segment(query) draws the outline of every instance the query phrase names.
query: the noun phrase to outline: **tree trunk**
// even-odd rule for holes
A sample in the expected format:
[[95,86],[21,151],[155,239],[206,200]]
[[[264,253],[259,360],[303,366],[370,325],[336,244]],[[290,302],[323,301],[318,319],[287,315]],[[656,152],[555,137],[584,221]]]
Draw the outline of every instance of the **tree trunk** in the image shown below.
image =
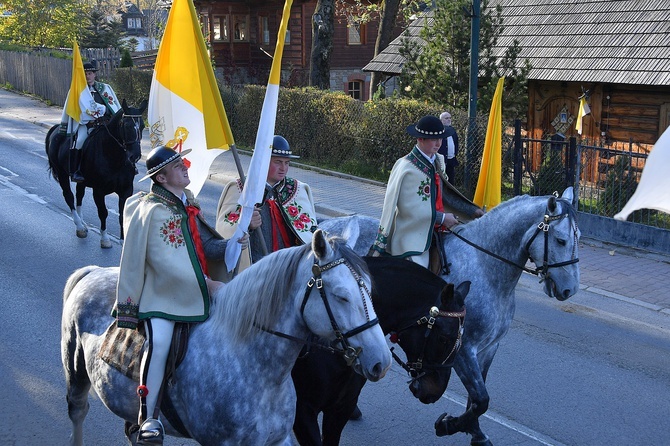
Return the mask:
[[[380,20],[380,24],[376,41],[374,55],[376,56],[384,50],[391,42],[396,22],[396,18],[399,8],[400,0],[383,0],[382,9]],[[372,98],[377,89],[379,84],[382,80],[384,75],[378,72],[372,72],[370,86],[370,98]]]
[[312,17],[312,44],[310,70],[310,86],[326,90],[330,88],[330,57],[332,52],[334,29],[334,0],[318,0],[315,11]]

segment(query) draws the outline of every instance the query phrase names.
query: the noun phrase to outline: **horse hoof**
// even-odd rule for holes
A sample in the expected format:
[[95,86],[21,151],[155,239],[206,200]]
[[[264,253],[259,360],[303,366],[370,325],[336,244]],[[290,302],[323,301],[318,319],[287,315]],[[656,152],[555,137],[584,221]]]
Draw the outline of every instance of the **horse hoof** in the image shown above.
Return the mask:
[[436,436],[440,437],[456,433],[456,431],[450,426],[455,418],[447,414],[449,413],[444,413],[439,416],[434,425],[435,430],[436,432]]
[[470,446],[493,446],[493,444],[489,439],[487,436],[486,438],[479,440],[472,440],[470,444],[472,445]]
[[112,248],[112,242],[109,240],[101,240],[101,244],[100,242],[101,248],[106,249]]
[[82,230],[76,230],[76,236],[79,238],[86,238],[88,234],[88,229],[84,229]]

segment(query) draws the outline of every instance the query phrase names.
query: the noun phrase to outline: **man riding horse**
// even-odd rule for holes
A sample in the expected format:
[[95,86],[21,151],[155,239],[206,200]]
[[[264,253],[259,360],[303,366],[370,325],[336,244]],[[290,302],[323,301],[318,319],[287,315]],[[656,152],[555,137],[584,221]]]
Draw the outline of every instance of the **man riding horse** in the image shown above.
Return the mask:
[[110,85],[105,83],[96,81],[97,68],[90,62],[83,64],[88,88],[95,102],[95,108],[82,114],[78,122],[67,114],[68,99],[66,99],[61,120],[60,132],[73,137],[73,139],[69,155],[70,159],[69,169],[72,182],[83,182],[84,178],[80,170],[82,149],[90,131],[97,125],[105,124],[121,107],[115,93]]

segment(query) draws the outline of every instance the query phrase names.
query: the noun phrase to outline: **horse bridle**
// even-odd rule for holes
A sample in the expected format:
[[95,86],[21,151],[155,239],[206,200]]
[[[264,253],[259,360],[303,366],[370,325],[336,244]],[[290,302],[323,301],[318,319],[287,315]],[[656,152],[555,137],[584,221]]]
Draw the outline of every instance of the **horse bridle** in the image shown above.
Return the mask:
[[[318,290],[327,312],[336,338],[331,343],[326,345],[313,339],[303,339],[290,335],[263,327],[259,327],[269,333],[304,344],[309,347],[313,346],[333,352],[342,354],[347,366],[352,366],[362,351],[361,347],[355,348],[350,345],[347,339],[352,337],[378,324],[379,322],[378,318],[370,319],[364,292],[369,297],[371,294],[363,279],[343,257],[339,259],[320,266],[316,260],[312,267],[312,277],[308,280],[300,309],[300,313],[304,321],[304,309],[315,285]],[[366,316],[367,322],[355,328],[343,333],[336,321],[325,292],[322,273],[339,265],[346,265],[357,282],[363,303]]]
[[[133,115],[124,113],[123,118],[127,117],[132,119],[134,124],[135,132],[135,138],[131,141],[126,141],[124,133],[121,142],[113,135],[109,128],[108,123],[104,123],[104,127],[111,139],[115,141],[117,145],[123,147],[124,152],[129,152],[127,147],[141,140],[141,125],[138,119],[142,119],[142,115]],[[120,125],[124,125],[121,123],[124,121],[121,121]],[[135,163],[131,160],[130,160],[133,164]]]
[[[536,268],[529,268],[524,265],[521,265],[496,254],[480,246],[465,238],[457,232],[451,230],[451,233],[464,242],[486,254],[515,267],[544,279],[550,267],[555,268],[561,267],[579,262],[579,258],[576,257],[566,261],[550,264],[548,262],[548,250],[549,252],[548,242],[550,223],[554,221],[558,221],[569,215],[567,207],[564,207],[561,213],[555,216],[549,215],[548,209],[544,216],[543,220],[538,224],[534,233],[523,248],[528,254],[530,260],[536,264]],[[541,267],[537,267],[537,264],[530,254],[529,250],[531,245],[535,239],[540,233],[544,233],[544,247],[543,262]],[[575,240],[573,248],[572,257],[574,257],[575,250],[577,243],[577,233],[575,224],[574,236]]]
[[[412,362],[404,362],[399,356],[395,354],[393,346],[391,352],[393,357],[399,365],[411,375],[413,379],[419,379],[422,375],[424,370],[450,367],[450,365],[446,365],[460,349],[462,342],[462,337],[464,329],[464,320],[466,313],[465,307],[460,311],[456,312],[444,311],[433,305],[430,309],[428,314],[398,330],[391,332],[390,337],[390,341],[395,344],[399,342],[400,334],[404,331],[425,325],[424,340],[421,352],[416,361]],[[458,318],[459,322],[459,327],[456,342],[447,356],[441,364],[424,364],[424,358],[428,339],[436,322],[438,317],[449,318]]]

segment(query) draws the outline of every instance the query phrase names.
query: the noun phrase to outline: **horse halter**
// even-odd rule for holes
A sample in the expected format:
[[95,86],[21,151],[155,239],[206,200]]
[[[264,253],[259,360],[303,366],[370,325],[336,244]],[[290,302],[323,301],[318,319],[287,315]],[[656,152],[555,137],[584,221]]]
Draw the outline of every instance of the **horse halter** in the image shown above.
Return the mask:
[[[378,318],[370,319],[365,296],[365,292],[368,296],[372,296],[363,279],[344,258],[341,258],[321,266],[316,261],[312,267],[312,272],[313,276],[308,281],[300,311],[301,314],[304,318],[304,310],[312,290],[315,285],[318,290],[323,302],[329,317],[331,325],[335,333],[336,338],[331,344],[330,348],[334,351],[341,352],[347,365],[351,366],[356,360],[362,351],[361,347],[355,348],[350,345],[347,339],[372,327],[379,323]],[[325,293],[323,280],[321,276],[323,272],[342,264],[348,267],[351,273],[357,281],[366,316],[367,322],[347,332],[343,333],[339,327],[333,313]],[[337,345],[341,345],[341,349],[332,346]]]
[[[571,259],[566,261],[550,264],[548,262],[548,253],[549,249],[548,244],[548,239],[550,227],[550,223],[554,221],[559,221],[568,216],[569,214],[565,207],[559,215],[552,216],[547,213],[544,216],[543,221],[538,224],[535,232],[528,241],[525,246],[525,250],[529,255],[529,259],[536,264],[536,269],[528,271],[542,279],[547,273],[549,268],[557,268],[573,264],[579,262],[579,260],[575,255],[575,251],[577,244],[577,236],[576,225],[574,232],[575,242],[573,245],[573,249]],[[544,233],[544,247],[543,262],[541,267],[537,267],[537,264],[530,254],[529,252],[531,245],[535,239],[541,232]]]
[[[462,344],[462,337],[464,329],[464,320],[466,313],[465,305],[461,311],[455,312],[441,311],[438,307],[434,306],[430,308],[428,315],[420,318],[414,322],[396,331],[390,333],[390,341],[395,344],[399,342],[399,335],[404,331],[425,325],[424,340],[421,353],[415,362],[405,362],[393,351],[394,347],[391,348],[391,353],[396,362],[411,375],[413,379],[419,379],[422,375],[424,370],[448,367],[451,365],[446,365],[459,350]],[[436,322],[438,317],[449,318],[458,318],[459,326],[456,342],[441,364],[424,364],[424,358],[428,339]]]
[[[529,254],[529,259],[535,263],[534,259],[530,255],[529,250],[531,245],[539,233],[544,233],[544,247],[543,262],[542,266],[534,269],[516,263],[492,252],[476,244],[460,235],[459,232],[451,231],[451,233],[462,241],[484,253],[501,261],[529,273],[540,277],[541,281],[547,273],[549,268],[556,268],[561,267],[579,262],[579,258],[575,257],[575,251],[577,244],[577,233],[576,224],[573,225],[574,228],[573,233],[575,241],[573,247],[572,258],[569,260],[552,264],[548,264],[548,257],[549,247],[548,247],[550,223],[554,221],[558,221],[570,215],[566,206],[560,214],[553,216],[549,215],[548,208],[543,219],[537,226],[536,231],[523,248]],[[557,201],[566,201],[559,198]]]
[[[119,124],[122,129],[121,134],[121,141],[110,131],[108,123],[104,123],[104,127],[111,139],[115,141],[118,146],[123,147],[124,152],[128,153],[128,146],[140,142],[142,137],[141,134],[141,126],[140,119],[142,119],[142,115],[133,115],[124,113],[123,117]],[[128,118],[132,119],[134,130],[134,138],[126,140],[126,135],[124,131],[123,119]],[[134,164],[137,160],[133,161],[129,160]]]

